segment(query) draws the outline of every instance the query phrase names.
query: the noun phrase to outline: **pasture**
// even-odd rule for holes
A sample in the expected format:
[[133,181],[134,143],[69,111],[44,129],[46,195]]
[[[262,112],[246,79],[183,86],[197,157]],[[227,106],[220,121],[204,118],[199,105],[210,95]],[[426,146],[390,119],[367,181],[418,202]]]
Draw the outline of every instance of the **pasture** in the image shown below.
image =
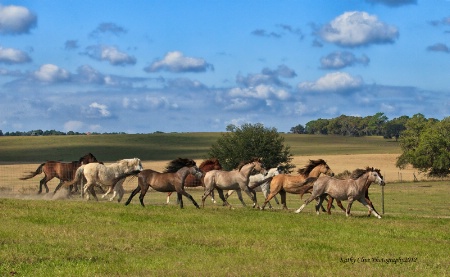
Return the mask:
[[[385,190],[385,212],[382,219],[365,216],[367,210],[359,203],[353,204],[351,217],[347,218],[341,210],[334,209],[330,215],[314,213],[314,205],[308,205],[300,215],[293,212],[303,203],[297,195],[287,194],[287,212],[275,205],[275,209],[262,211],[251,208],[250,198],[243,195],[248,207],[242,207],[235,194],[229,198],[234,210],[207,201],[204,209],[196,209],[189,201],[185,201],[185,209],[178,208],[174,194],[170,205],[165,204],[166,194],[150,191],[146,196],[144,209],[135,198],[128,207],[116,202],[84,200],[75,195],[70,198],[55,198],[51,195],[35,195],[41,176],[25,181],[17,180],[26,171],[33,170],[42,162],[48,159],[74,160],[91,151],[99,160],[110,161],[137,156],[145,161],[143,167],[161,170],[168,160],[178,157],[191,157],[200,162],[218,134],[158,134],[156,140],[152,135],[64,137],[26,137],[16,140],[0,137],[0,211],[2,223],[0,227],[0,276],[6,276],[224,276],[314,276],[326,274],[347,275],[446,276],[449,264],[448,255],[450,217],[447,197],[450,191],[449,180],[409,182],[400,182],[391,161],[400,153],[396,143],[378,138],[351,138],[286,135],[286,143],[292,146],[296,168],[303,166],[309,158],[324,158],[335,172],[367,166],[380,167],[386,178],[385,168],[389,168]],[[381,188],[373,183],[370,189],[370,195],[377,210],[381,213]],[[125,200],[136,186],[136,180],[126,180]],[[187,190],[199,203],[203,190],[196,188]],[[57,181],[48,183],[51,191],[55,188]],[[262,194],[258,192],[258,203],[262,203]]]

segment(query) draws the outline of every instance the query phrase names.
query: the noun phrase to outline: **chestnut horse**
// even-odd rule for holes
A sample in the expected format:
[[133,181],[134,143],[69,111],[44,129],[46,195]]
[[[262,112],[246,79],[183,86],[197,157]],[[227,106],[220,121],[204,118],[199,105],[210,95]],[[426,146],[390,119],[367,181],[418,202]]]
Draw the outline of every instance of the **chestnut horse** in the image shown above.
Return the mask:
[[[76,171],[81,165],[96,162],[98,162],[94,155],[89,153],[82,157],[77,161],[75,161],[68,163],[56,161],[48,161],[42,164],[37,168],[35,172],[31,172],[27,175],[18,179],[22,180],[26,180],[34,177],[39,174],[44,173],[44,178],[40,182],[38,194],[42,193],[42,188],[44,185],[47,193],[49,192],[49,187],[48,189],[47,183],[55,177],[59,179],[60,181],[54,192],[54,193],[63,185],[64,181],[69,181],[73,179]],[[75,186],[75,190],[79,190],[77,186]]]
[[365,195],[368,183],[375,182],[382,186],[386,185],[384,181],[377,172],[372,168],[368,168],[364,169],[358,169],[354,171],[349,179],[339,179],[327,176],[316,177],[314,178],[309,178],[305,181],[305,185],[313,183],[313,190],[311,195],[300,208],[295,211],[296,213],[300,213],[306,205],[319,196],[320,200],[316,206],[316,213],[319,214],[319,207],[327,195],[332,197],[337,200],[349,200],[346,211],[346,215],[348,218],[354,200],[358,201],[368,208],[371,213],[378,218],[382,217],[366,202]]
[[198,179],[202,178],[202,174],[194,161],[190,159],[185,159],[179,158],[173,161],[166,167],[166,171],[171,171],[162,173],[149,169],[143,170],[137,175],[138,179],[138,184],[137,189],[133,190],[125,205],[128,205],[136,194],[140,192],[139,200],[142,206],[145,207],[143,200],[149,188],[150,187],[159,192],[177,192],[180,208],[183,208],[183,204],[182,197],[183,195],[190,199],[195,206],[199,209],[198,205],[191,195],[184,190],[185,180],[189,174],[193,175]]
[[[372,181],[367,181],[366,185],[365,198],[366,202],[370,205],[375,212],[377,212],[373,205],[372,201],[370,199],[368,194],[368,190],[370,186],[372,183]],[[330,197],[328,198],[327,209],[327,213],[330,214],[331,214],[331,208],[334,198]],[[340,200],[336,200],[337,204],[345,213],[346,211],[346,210],[343,206]],[[374,169],[382,179],[384,180],[384,178],[381,173],[380,170],[381,169]],[[371,215],[371,211],[369,209],[368,214],[369,217]],[[311,190],[312,188],[314,186],[311,186]]]
[[300,194],[304,192],[303,186],[304,186],[303,182],[309,177],[318,177],[321,173],[333,176],[334,174],[331,169],[323,159],[316,160],[310,160],[309,164],[302,168],[298,170],[299,175],[294,176],[285,174],[281,174],[274,176],[270,183],[270,192],[261,208],[263,210],[266,205],[275,195],[279,193],[281,197],[281,202],[283,209],[287,209],[286,200],[286,192],[294,194]]
[[[218,170],[222,169],[222,167],[218,159],[214,158],[206,160],[205,160],[200,164],[199,168],[203,175],[208,172],[212,170]],[[187,187],[194,187],[203,186],[204,188],[204,178],[198,179],[193,176],[193,175],[190,174],[186,177],[184,186]],[[173,192],[169,192],[168,194],[166,203],[169,204],[170,200],[170,197]],[[215,203],[213,191],[211,195],[211,200]]]

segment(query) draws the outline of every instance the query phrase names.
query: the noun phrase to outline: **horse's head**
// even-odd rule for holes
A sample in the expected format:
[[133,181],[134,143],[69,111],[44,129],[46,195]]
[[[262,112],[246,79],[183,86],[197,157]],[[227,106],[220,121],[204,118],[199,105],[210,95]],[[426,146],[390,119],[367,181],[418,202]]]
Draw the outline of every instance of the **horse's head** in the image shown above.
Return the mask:
[[368,168],[367,169],[369,173],[368,181],[371,181],[376,183],[380,185],[380,186],[384,186],[385,184],[385,182],[383,177],[381,174],[380,169]]
[[133,159],[128,159],[122,160],[127,162],[127,165],[129,169],[129,171],[142,171],[143,169],[143,167],[140,159],[138,158],[131,158]]
[[319,159],[317,160],[310,160],[308,165],[305,166],[305,167],[298,170],[298,173],[306,177],[315,177],[320,175],[321,173],[326,175],[333,176],[334,176],[334,172],[331,169],[323,159]]
[[203,175],[203,174],[197,166],[192,166],[190,167],[189,168],[189,173],[193,175],[195,178],[200,179]]
[[98,161],[95,156],[91,153],[89,153],[85,155],[79,159],[79,162],[82,164],[86,164],[91,163],[98,162]]
[[255,161],[253,162],[252,162],[254,166],[253,170],[259,172],[264,175],[265,175],[267,171],[266,170],[263,165],[260,161]]
[[280,172],[278,168],[272,168],[270,169],[269,169],[265,175],[267,177],[273,177],[279,174],[280,174]]
[[324,160],[320,160],[324,162],[319,164],[320,170],[321,173],[325,175],[332,176],[334,176],[334,172],[332,170]]
[[203,172],[207,172],[211,170],[220,170],[223,168],[218,160],[219,159],[212,158],[214,159],[209,159],[202,162],[199,167]]

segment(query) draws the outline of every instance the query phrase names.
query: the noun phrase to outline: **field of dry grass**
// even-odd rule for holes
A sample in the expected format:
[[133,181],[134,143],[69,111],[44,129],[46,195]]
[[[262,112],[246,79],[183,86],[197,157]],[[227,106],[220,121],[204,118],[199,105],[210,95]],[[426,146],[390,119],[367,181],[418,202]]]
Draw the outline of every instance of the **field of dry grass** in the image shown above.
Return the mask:
[[[418,174],[417,170],[411,168],[407,168],[402,170],[398,169],[395,164],[398,154],[356,154],[352,155],[332,155],[310,156],[294,156],[293,162],[296,166],[295,170],[302,167],[307,164],[309,159],[324,159],[331,168],[337,174],[346,170],[351,171],[357,168],[363,168],[367,166],[380,168],[386,182],[414,181],[414,175],[420,180],[426,180],[425,176]],[[34,171],[40,164],[12,164],[0,165],[0,195],[15,195],[18,197],[33,194],[37,191],[40,179],[44,178],[42,174],[31,179],[22,181],[18,178],[23,176],[25,172]],[[162,171],[169,161],[143,161],[144,168]],[[57,178],[48,183],[50,191],[54,190],[58,183]],[[135,182],[125,182],[125,189],[128,190],[134,189],[136,185]],[[200,164],[202,160],[197,160],[197,164]],[[297,174],[294,170],[293,174]]]

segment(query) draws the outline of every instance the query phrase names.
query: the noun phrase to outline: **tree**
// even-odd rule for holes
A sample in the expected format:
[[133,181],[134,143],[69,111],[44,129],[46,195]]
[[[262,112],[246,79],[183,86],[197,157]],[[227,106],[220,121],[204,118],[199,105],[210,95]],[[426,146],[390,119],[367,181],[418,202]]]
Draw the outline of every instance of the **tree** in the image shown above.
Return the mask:
[[450,117],[444,118],[441,122],[434,119],[427,119],[421,114],[415,114],[406,124],[406,130],[401,133],[400,138],[400,145],[403,152],[397,160],[396,166],[403,169],[407,164],[411,164],[415,168],[422,172],[428,173],[426,175],[440,177],[447,176],[450,172]]
[[305,132],[305,128],[300,124],[296,126],[291,128],[290,131],[291,133],[296,134],[303,134]]
[[385,124],[385,128],[384,132],[383,137],[387,139],[395,138],[397,142],[400,136],[400,133],[406,129],[406,123],[409,119],[409,117],[407,116],[402,116],[398,118],[394,118],[393,120],[389,121]]
[[284,146],[284,138],[279,134],[275,128],[266,128],[261,124],[245,124],[239,127],[235,126],[230,132],[224,133],[210,149],[208,153],[210,158],[218,158],[224,170],[231,170],[237,167],[239,163],[257,157],[262,158],[263,165],[267,168],[276,167],[280,165],[284,167],[286,172],[290,172],[295,166],[291,164],[292,156],[289,146]]

